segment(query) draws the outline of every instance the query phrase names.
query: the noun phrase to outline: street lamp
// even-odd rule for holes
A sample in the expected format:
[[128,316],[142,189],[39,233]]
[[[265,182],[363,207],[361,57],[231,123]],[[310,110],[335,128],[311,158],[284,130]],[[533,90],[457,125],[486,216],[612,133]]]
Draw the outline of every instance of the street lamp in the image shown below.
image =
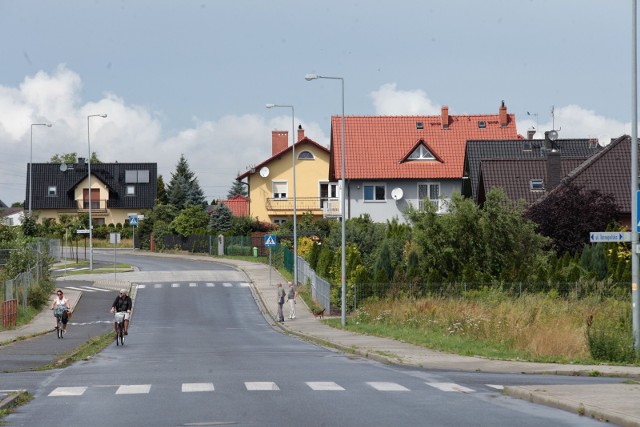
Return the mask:
[[342,301],[341,314],[341,319],[342,327],[346,327],[346,251],[346,225],[346,215],[345,194],[346,190],[345,171],[345,133],[344,96],[344,78],[340,77],[334,77],[322,76],[315,74],[305,74],[305,80],[309,81],[319,79],[326,79],[341,80],[342,107],[341,130],[341,215],[342,219],[341,230],[341,247],[342,251],[341,268]]
[[97,114],[93,115],[87,115],[88,141],[88,156],[87,160],[88,168],[88,185],[89,189],[88,192],[89,214],[89,235],[90,257],[90,271],[94,270],[93,269],[93,256],[92,233],[92,195],[91,172],[91,157],[90,134],[90,117],[97,117],[106,118],[108,114]]
[[296,166],[295,145],[296,141],[295,130],[295,118],[294,107],[290,105],[266,104],[266,108],[270,109],[273,108],[291,108],[292,112],[292,146],[293,168],[293,220],[294,260],[294,286],[298,287],[297,260],[297,205],[296,182]]
[[32,172],[33,162],[32,164],[33,158],[33,126],[41,126],[52,127],[52,124],[44,123],[36,123],[31,125],[31,129],[30,152],[29,175],[29,204],[28,208],[29,216],[31,219],[32,211]]

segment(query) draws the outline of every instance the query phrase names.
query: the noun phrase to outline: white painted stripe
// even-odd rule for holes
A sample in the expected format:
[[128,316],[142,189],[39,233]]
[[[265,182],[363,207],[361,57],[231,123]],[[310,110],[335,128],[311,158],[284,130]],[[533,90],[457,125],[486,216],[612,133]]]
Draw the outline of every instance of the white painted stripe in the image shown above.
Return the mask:
[[215,287],[215,284],[210,282],[209,282],[205,284],[207,285],[205,286],[210,287]]
[[154,284],[154,288],[161,288],[162,286],[162,284]]
[[203,392],[214,391],[214,387],[213,383],[183,383],[182,386],[182,392]]
[[273,382],[245,382],[245,386],[248,391],[275,391],[280,390],[277,385]]
[[77,287],[75,287],[67,286],[66,289],[70,289],[85,292],[96,292],[94,291]]
[[139,385],[120,385],[117,390],[115,394],[120,394],[118,395],[127,394],[148,394],[150,390],[151,384],[141,384]]
[[427,382],[426,384],[430,386],[438,389],[442,391],[448,392],[471,393],[475,391],[475,390],[466,387],[453,383],[431,383]]
[[112,291],[104,289],[93,287],[87,286],[83,286],[84,289],[97,291],[102,292],[110,292]]
[[489,387],[499,390],[503,390],[504,388],[504,386],[502,385],[497,385],[489,384],[485,384]]
[[83,395],[87,388],[88,387],[58,387],[52,391],[48,396],[52,397],[73,396],[79,396]]
[[137,289],[142,289],[146,288],[146,285],[144,284],[139,284],[141,285],[137,285]]
[[189,287],[197,287],[197,283],[191,282],[189,283]]
[[179,288],[180,286],[180,284],[178,283],[172,283],[172,288]]
[[226,287],[232,287],[232,284],[230,283],[223,283],[223,286]]
[[312,390],[321,391],[344,391],[345,389],[334,382],[306,382],[306,383]]
[[367,384],[379,391],[409,391],[409,389],[408,389],[403,386],[396,383],[388,382],[367,382]]
[[250,287],[250,284],[248,283],[240,283],[239,286],[242,287]]

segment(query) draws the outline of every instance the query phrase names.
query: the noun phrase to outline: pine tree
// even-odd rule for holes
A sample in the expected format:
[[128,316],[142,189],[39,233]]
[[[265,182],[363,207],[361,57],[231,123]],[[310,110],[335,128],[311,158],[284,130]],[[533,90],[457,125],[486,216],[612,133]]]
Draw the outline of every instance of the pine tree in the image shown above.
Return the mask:
[[234,181],[232,184],[231,188],[229,190],[227,195],[227,199],[231,199],[233,197],[237,195],[241,195],[246,197],[248,194],[245,186],[242,182],[238,181]]
[[231,228],[232,224],[232,213],[228,206],[223,203],[218,203],[215,207],[213,211],[210,216],[209,225],[209,230],[214,234],[224,233]]
[[176,167],[175,173],[172,173],[172,178],[167,188],[168,203],[181,210],[191,206],[206,206],[206,201],[202,190],[195,175],[190,169],[184,155],[182,155]]
[[168,202],[168,198],[167,193],[162,175],[159,175],[157,179],[157,200],[158,204],[167,204]]

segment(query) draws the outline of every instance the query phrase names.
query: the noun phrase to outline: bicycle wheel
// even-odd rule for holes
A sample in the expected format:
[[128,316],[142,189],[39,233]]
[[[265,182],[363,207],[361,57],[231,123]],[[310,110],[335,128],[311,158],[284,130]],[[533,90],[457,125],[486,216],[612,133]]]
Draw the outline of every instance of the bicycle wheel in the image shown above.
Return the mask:
[[121,327],[120,336],[120,343],[123,347],[124,346],[125,338],[124,333],[124,329],[125,328]]
[[57,335],[58,339],[62,339],[63,337],[63,328],[64,326],[61,320],[58,320],[57,325]]

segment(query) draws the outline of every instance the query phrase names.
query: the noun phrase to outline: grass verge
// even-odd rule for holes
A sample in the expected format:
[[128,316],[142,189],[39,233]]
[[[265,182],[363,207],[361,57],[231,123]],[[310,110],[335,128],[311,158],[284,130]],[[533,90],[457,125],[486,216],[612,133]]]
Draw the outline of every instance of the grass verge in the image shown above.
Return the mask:
[[2,419],[7,415],[14,412],[16,407],[23,405],[31,401],[33,397],[29,392],[21,391],[7,397],[10,401],[7,407],[0,409],[0,425],[2,426],[7,425]]
[[45,370],[57,368],[62,368],[68,366],[73,363],[82,360],[87,360],[104,349],[113,342],[113,331],[109,331],[101,335],[90,339],[78,347],[67,353],[61,355],[53,362],[42,367],[36,370]]

